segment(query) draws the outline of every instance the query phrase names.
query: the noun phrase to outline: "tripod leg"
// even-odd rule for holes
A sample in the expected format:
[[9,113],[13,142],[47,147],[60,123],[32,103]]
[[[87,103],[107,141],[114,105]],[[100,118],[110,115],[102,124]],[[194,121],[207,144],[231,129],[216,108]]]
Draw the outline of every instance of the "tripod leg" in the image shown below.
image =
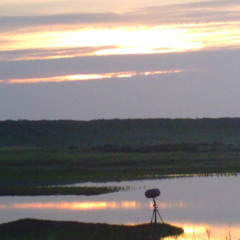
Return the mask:
[[157,214],[162,222],[163,223],[164,223],[162,218],[161,217],[159,212],[158,209],[155,199],[154,197],[153,200],[153,209],[154,207],[151,220],[151,223],[153,223],[153,219],[155,224],[157,223]]
[[155,217],[154,222],[156,225],[157,221],[157,213],[156,215],[157,210],[155,209],[154,208],[154,213]]
[[152,224],[155,214],[154,209],[153,211],[151,221]]
[[164,223],[162,218],[158,210],[156,210],[160,219],[162,222],[163,223]]

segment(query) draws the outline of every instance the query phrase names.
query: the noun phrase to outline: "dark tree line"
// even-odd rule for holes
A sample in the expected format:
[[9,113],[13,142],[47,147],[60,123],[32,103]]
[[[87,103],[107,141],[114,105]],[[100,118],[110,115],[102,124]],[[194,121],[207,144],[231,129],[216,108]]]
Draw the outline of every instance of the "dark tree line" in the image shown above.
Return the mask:
[[[126,119],[122,120],[118,119],[106,120],[82,121],[61,120],[57,121],[50,121],[46,120],[40,121],[29,121],[25,120],[13,121],[0,121],[0,146],[74,146],[78,148],[89,148],[99,146],[108,146],[106,145],[120,146],[124,149],[133,148],[136,146],[141,146],[142,152],[145,148],[147,152],[152,148],[159,151],[167,151],[168,148],[180,149],[190,149],[197,147],[188,143],[194,144],[205,143],[210,144],[215,143],[240,145],[240,118],[231,118],[207,119]],[[174,144],[180,144],[173,147]]]

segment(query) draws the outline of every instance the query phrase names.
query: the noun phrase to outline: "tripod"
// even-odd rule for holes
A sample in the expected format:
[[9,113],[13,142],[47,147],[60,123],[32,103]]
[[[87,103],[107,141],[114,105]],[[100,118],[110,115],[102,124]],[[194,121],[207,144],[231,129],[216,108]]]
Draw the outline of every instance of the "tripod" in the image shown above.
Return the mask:
[[153,198],[153,209],[154,207],[153,212],[151,220],[151,222],[152,224],[154,219],[154,224],[158,223],[157,222],[157,215],[158,215],[162,223],[164,223],[162,218],[161,218],[160,214],[158,210],[158,207],[156,203],[155,198]]

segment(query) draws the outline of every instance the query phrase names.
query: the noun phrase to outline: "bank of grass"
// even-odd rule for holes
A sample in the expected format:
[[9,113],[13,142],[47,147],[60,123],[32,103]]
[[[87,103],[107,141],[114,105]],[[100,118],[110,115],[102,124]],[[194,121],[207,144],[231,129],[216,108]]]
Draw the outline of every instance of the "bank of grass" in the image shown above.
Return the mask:
[[164,237],[171,236],[175,236],[179,235],[183,233],[183,229],[167,224],[145,224],[133,226],[117,225],[102,224],[84,223],[75,222],[53,221],[41,220],[27,219],[22,220],[0,225],[0,232],[1,240],[60,240],[64,239],[65,240],[69,239],[74,240],[121,240],[125,239],[134,240],[141,240],[145,239],[154,240],[158,240]]
[[62,195],[96,195],[109,193],[121,190],[123,188],[119,187],[115,187],[110,186],[102,187],[71,187],[53,186],[49,187],[45,186],[29,186],[25,185],[27,186],[12,186],[4,187],[0,188],[1,191],[0,196],[35,196]]
[[[152,152],[144,153],[136,152],[129,153],[119,152],[85,151],[78,149],[56,148],[45,148],[9,147],[5,148],[0,148],[0,175],[1,179],[0,186],[0,195],[41,195],[64,194],[96,194],[119,190],[112,188],[96,188],[92,189],[86,188],[61,188],[57,185],[91,181],[114,181],[140,179],[158,177],[163,177],[170,174],[192,174],[197,173],[201,174],[222,173],[238,173],[240,170],[240,151],[236,150],[227,151],[227,150],[184,152],[185,151],[163,152]],[[52,185],[56,187],[48,188]]]

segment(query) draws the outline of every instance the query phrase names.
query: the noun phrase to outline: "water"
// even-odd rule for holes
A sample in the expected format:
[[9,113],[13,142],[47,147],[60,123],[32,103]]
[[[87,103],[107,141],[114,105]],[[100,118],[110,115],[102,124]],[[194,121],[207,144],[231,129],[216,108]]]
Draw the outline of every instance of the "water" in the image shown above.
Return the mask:
[[[240,209],[239,205],[240,199],[240,175],[237,176],[229,176],[195,177],[154,180],[148,180],[113,183],[106,183],[106,185],[121,186],[125,186],[126,190],[114,193],[105,194],[96,196],[64,196],[18,197],[0,197],[0,222],[2,223],[24,218],[30,218],[60,220],[65,220],[87,222],[119,224],[133,224],[150,222],[152,214],[152,200],[145,198],[144,192],[149,188],[159,188],[162,194],[156,199],[159,209],[160,214],[164,221],[171,224],[183,227],[186,233],[183,238],[186,239],[229,239],[236,240],[240,239]],[[92,185],[90,182],[83,185]]]

